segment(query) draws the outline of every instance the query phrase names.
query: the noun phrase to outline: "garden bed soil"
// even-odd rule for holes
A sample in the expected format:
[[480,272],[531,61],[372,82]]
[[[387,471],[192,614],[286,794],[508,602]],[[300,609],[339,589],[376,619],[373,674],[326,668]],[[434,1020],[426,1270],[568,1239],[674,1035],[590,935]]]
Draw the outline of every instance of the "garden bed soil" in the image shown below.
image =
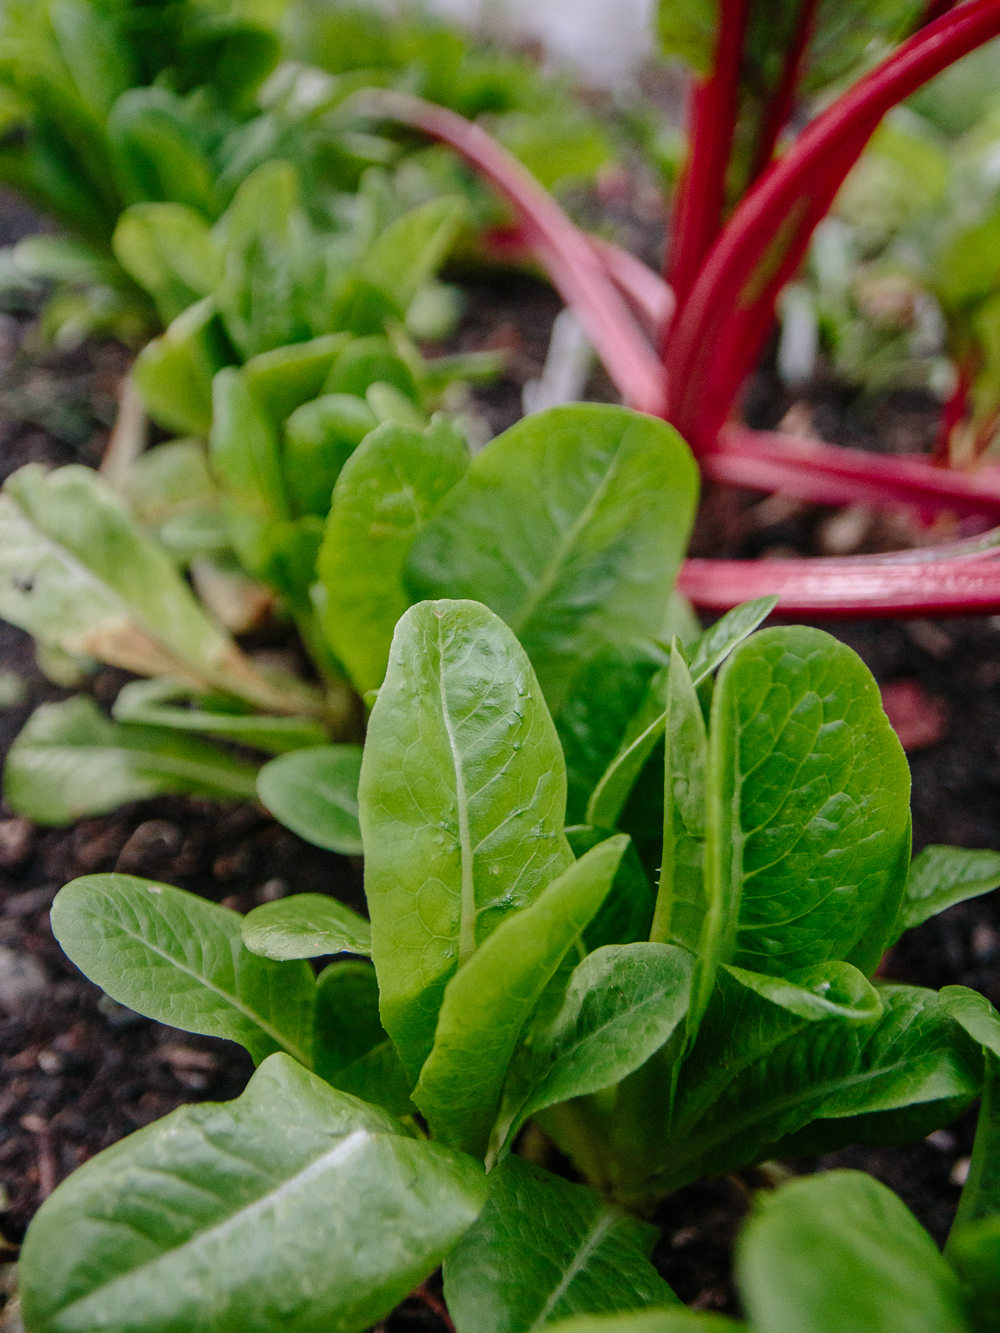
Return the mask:
[[[360,863],[310,846],[252,805],[223,806],[180,797],[136,803],[65,829],[35,829],[3,807],[0,815],[0,1261],[13,1258],[31,1215],[55,1185],[91,1155],[185,1102],[238,1096],[252,1070],[248,1055],[232,1043],[183,1033],[133,1014],[110,1001],[69,963],[52,937],[47,911],[58,888],[76,875],[118,870],[175,884],[242,911],[289,892],[326,892],[359,909],[363,901]],[[934,841],[1000,849],[1000,619],[827,624],[910,709],[915,849]],[[0,475],[28,461],[97,463],[103,450],[126,357],[120,348],[92,348],[40,358],[15,351],[31,327],[24,319],[0,315]],[[661,1205],[655,1263],[683,1300],[701,1309],[737,1311],[731,1276],[731,1246],[755,1188],[775,1178],[775,1170],[690,1185]],[[558,301],[548,288],[528,277],[508,276],[466,282],[467,309],[455,346],[503,348],[509,357],[502,381],[476,393],[475,405],[495,433],[518,419],[522,384],[540,371]],[[886,977],[932,987],[958,983],[976,988],[1000,1005],[1000,902],[995,894],[951,909],[903,938],[884,966]],[[934,404],[909,394],[860,406],[828,385],[793,403],[766,373],[755,381],[748,404],[754,424],[770,426],[796,412],[829,440],[913,452],[927,448],[934,435]],[[841,1165],[867,1170],[894,1189],[940,1242],[947,1232],[971,1148],[974,1114],[927,1140],[899,1148],[850,1148],[831,1156],[786,1164],[794,1172]],[[695,544],[700,555],[810,554],[827,548],[843,515],[776,497],[710,488],[704,499]],[[67,695],[40,675],[29,636],[0,622],[0,746],[4,753],[35,705]],[[390,1333],[430,1333],[445,1326],[436,1278],[385,1321]],[[900,522],[861,513],[841,541],[856,551],[899,540]],[[85,687],[107,708],[125,676],[105,669]],[[0,202],[0,242],[14,225]],[[597,372],[592,396],[608,398],[608,385]]]

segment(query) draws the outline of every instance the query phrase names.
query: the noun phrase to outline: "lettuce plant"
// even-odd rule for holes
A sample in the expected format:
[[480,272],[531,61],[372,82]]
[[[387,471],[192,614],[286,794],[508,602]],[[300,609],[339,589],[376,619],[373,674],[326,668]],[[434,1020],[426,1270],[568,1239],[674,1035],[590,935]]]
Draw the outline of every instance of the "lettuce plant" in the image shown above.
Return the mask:
[[[1000,511],[994,479],[943,470],[912,459],[880,458],[745,429],[733,420],[741,384],[760,352],[773,320],[776,299],[806,254],[810,238],[886,112],[956,60],[1000,33],[1000,4],[991,0],[926,5],[909,0],[892,3],[761,3],[727,0],[711,5],[662,0],[657,13],[664,51],[686,61],[694,72],[689,158],[678,189],[667,271],[672,290],[635,261],[626,264],[579,232],[546,194],[483,130],[448,111],[402,94],[367,92],[355,103],[374,120],[399,119],[454,147],[510,201],[521,217],[523,235],[581,321],[627,404],[669,418],[692,445],[706,475],[738,485],[783,490],[817,502],[901,503],[994,515]],[[844,615],[982,610],[1000,604],[993,541],[981,545],[869,560],[809,562],[690,562],[680,586],[697,604],[720,609],[751,597],[776,593],[787,613]],[[879,48],[890,53],[850,84],[849,79]],[[791,128],[817,104],[826,104],[796,137]]]
[[[21,1269],[25,1324],[32,1333],[77,1329],[365,1329],[444,1261],[446,1302],[458,1330],[539,1328],[567,1317],[677,1305],[647,1258],[656,1232],[638,1216],[682,1183],[773,1157],[912,1138],[948,1121],[981,1092],[986,1048],[997,1051],[1000,1019],[981,995],[956,987],[940,992],[870,980],[883,951],[913,922],[1000,881],[1000,857],[933,848],[909,864],[908,770],[869,673],[851,651],[817,629],[750,630],[767,607],[737,613],[685,651],[676,640],[654,690],[660,720],[642,708],[591,796],[606,825],[564,827],[568,773],[548,700],[563,693],[560,653],[532,642],[539,673],[508,623],[477,601],[436,599],[413,605],[398,622],[361,762],[357,809],[370,922],[326,898],[301,894],[240,915],[168,886],[120,875],[87,876],[63,888],[52,909],[53,930],[71,959],[118,1001],[163,1022],[240,1041],[260,1065],[243,1096],[228,1104],[185,1107],[98,1155],[58,1188],[31,1223]],[[662,791],[662,873],[655,896],[621,826],[642,820],[634,808],[615,817],[639,726],[666,739],[640,776]],[[530,1119],[567,1154],[587,1184],[572,1183],[510,1153]],[[881,1202],[895,1246],[927,1245]],[[352,953],[315,975],[306,958]],[[427,538],[418,565],[433,570],[436,541]],[[973,1171],[992,1178],[988,1144]],[[926,1259],[922,1292],[941,1277]]]

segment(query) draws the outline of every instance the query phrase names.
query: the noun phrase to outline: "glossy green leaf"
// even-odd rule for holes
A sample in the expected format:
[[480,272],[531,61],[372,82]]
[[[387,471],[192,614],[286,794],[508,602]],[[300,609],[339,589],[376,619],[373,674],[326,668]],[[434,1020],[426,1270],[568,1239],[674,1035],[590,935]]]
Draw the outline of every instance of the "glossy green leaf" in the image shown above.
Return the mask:
[[617,827],[621,813],[646,762],[664,733],[669,669],[665,666],[651,679],[643,702],[629,722],[617,752],[595,786],[588,803],[585,817],[588,823],[606,827]]
[[747,1326],[724,1316],[675,1307],[662,1309],[654,1308],[638,1312],[574,1318],[563,1320],[550,1326],[553,1332],[564,1333],[732,1333]]
[[186,891],[126,875],[102,874],[77,878],[59,892],[51,910],[52,930],[67,955],[93,981],[121,1004],[171,1026],[237,1041],[258,1061],[275,1051],[284,1050],[308,1067],[311,1061],[311,1039],[315,983],[307,962],[277,963],[248,952],[240,940],[240,915]]
[[300,513],[311,513],[325,518],[330,510],[334,486],[345,463],[367,434],[379,424],[375,414],[363,399],[348,394],[326,394],[298,406],[285,423],[282,457],[283,469],[292,502]]
[[714,961],[778,975],[816,962],[848,957],[862,936],[890,937],[903,891],[909,856],[909,771],[901,746],[884,713],[875,681],[855,653],[820,630],[798,628],[764,630],[742,644],[723,667],[714,693],[709,741],[706,860],[708,907],[702,940],[703,966],[694,1008],[703,1007]]
[[920,1137],[953,1118],[978,1093],[983,1065],[937,993],[908,986],[880,986],[884,1012],[873,1022],[808,1021],[742,987],[737,995],[720,971],[719,990],[704,1019],[692,1051],[681,1071],[662,1184],[670,1188],[705,1175],[731,1170],[767,1155],[801,1155],[831,1150],[851,1141],[892,1142],[898,1127],[902,1137]]
[[334,898],[319,893],[299,893],[258,906],[244,917],[241,928],[242,941],[250,951],[263,957],[278,960],[301,959],[346,952],[368,956],[371,947],[370,926],[364,918]]
[[753,1327],[763,1333],[857,1333],[861,1328],[906,1333],[966,1333],[957,1278],[929,1236],[894,1192],[862,1171],[836,1171],[794,1180],[773,1193],[762,1195],[737,1244],[737,1269],[741,1295]]
[[663,846],[660,878],[650,939],[681,945],[697,955],[699,949],[707,904],[704,875],[704,854],[706,817],[705,790],[707,755],[707,743],[704,720],[695,684],[678,646],[674,645],[666,684]]
[[449,489],[460,479],[468,464],[468,447],[454,431],[432,428],[427,434],[385,423],[366,438],[346,462],[336,484],[317,571],[324,591],[323,624],[328,640],[361,694],[382,685],[395,624],[411,603],[402,581],[402,570],[415,537]]
[[158,424],[182,434],[207,439],[212,423],[212,380],[218,370],[233,363],[235,355],[222,327],[212,298],[206,298],[190,307],[174,319],[163,335],[154,339],[141,350],[133,366],[132,376],[150,415]]
[[410,1085],[393,1044],[382,1026],[379,1015],[379,992],[374,968],[355,959],[331,964],[317,978],[316,1015],[313,1050],[315,1072],[333,1086],[385,1109],[397,1116],[414,1116],[416,1109],[409,1097]]
[[529,1333],[575,1315],[610,1313],[676,1303],[676,1297],[648,1260],[657,1236],[657,1229],[608,1207],[596,1191],[569,1182],[514,1156],[489,1173],[489,1197],[478,1220],[446,1258],[444,1272],[446,1301],[458,1333]]
[[524,1025],[561,962],[606,898],[628,840],[619,834],[591,849],[545,888],[532,904],[504,919],[470,956],[466,957],[445,988],[431,1049],[412,1095],[437,1139],[481,1157],[488,1149],[508,1065]]
[[990,851],[980,851],[937,845],[925,847],[911,862],[893,938],[955,904],[991,891],[1000,885],[1000,854]]
[[429,1054],[445,986],[455,971],[508,915],[528,906],[573,860],[562,830],[566,780],[557,736],[526,654],[508,628],[486,608],[474,603],[445,601],[412,607],[397,626],[386,676],[370,717],[359,788],[361,830],[366,851],[365,884],[372,924],[373,953],[382,992],[382,1019],[414,1079]]
[[80,695],[60,703],[44,704],[36,709],[9,749],[4,770],[4,796],[13,811],[41,825],[67,825],[85,816],[105,813],[127,802],[176,792],[230,801],[252,799],[255,791],[256,767],[203,742],[161,728],[110,722],[90,697]]
[[524,419],[478,453],[467,472],[414,543],[406,575],[416,596],[454,595],[482,600],[511,626],[527,650],[553,711],[562,706],[578,664],[608,646],[649,638],[659,632],[690,529],[697,492],[697,473],[686,445],[667,424],[614,406],[588,404],[553,408]]
[[207,1333],[272,1333],[292,1327],[304,1333],[357,1333],[377,1322],[430,1273],[477,1216],[487,1190],[481,1173],[471,1161],[434,1144],[411,1140],[386,1113],[331,1088],[281,1054],[259,1068],[244,1094],[234,1102],[183,1107],[99,1154],[59,1187],[33,1221],[20,1278],[26,1320],[34,1333],[70,1333],[124,1326],[142,1333],[165,1333],[196,1327]]
[[[112,710],[113,717],[118,721],[167,728],[177,731],[202,733],[274,754],[322,745],[327,733],[319,722],[307,718],[284,716],[264,716],[246,711],[223,711],[208,707],[182,707],[170,701],[192,697],[192,691],[171,681],[162,679],[128,682],[120,691]],[[211,705],[211,697],[193,696]]]
[[258,406],[240,372],[229,367],[218,373],[213,382],[213,417],[210,438],[210,458],[212,470],[220,489],[221,503],[234,549],[247,569],[260,577],[269,577],[272,556],[271,529],[291,516],[281,470],[277,436],[262,408]]
[[334,362],[351,340],[349,333],[324,334],[305,342],[274,348],[251,357],[242,368],[242,375],[258,405],[266,412],[274,428],[280,429],[292,412],[319,395]]
[[[288,696],[259,677],[228,635],[205,615],[167,554],[136,525],[122,499],[91,469],[74,465],[50,471],[31,463],[9,476],[0,495],[0,615],[71,654],[90,656],[142,674],[166,674],[203,688],[213,685],[251,701],[290,712]],[[305,694],[298,701],[309,711]]]
[[743,603],[724,615],[698,638],[690,650],[690,673],[695,686],[699,685],[722,664],[741,643],[754,632],[775,608],[779,599],[773,596],[759,598]]
[[220,277],[219,257],[208,225],[201,214],[184,203],[138,203],[124,211],[115,230],[113,245],[115,255],[126,271],[153,297],[162,321],[168,324],[190,306],[212,293]]
[[781,977],[752,972],[726,965],[725,970],[743,986],[755,992],[763,998],[799,1017],[814,1021],[834,1018],[849,1023],[864,1023],[879,1019],[884,1009],[877,990],[860,971],[847,963],[834,961],[810,966]]
[[599,948],[578,964],[570,979],[561,1008],[544,1028],[531,1028],[511,1069],[499,1123],[498,1148],[514,1137],[521,1125],[534,1114],[557,1103],[612,1087],[639,1067],[664,1045],[687,1012],[693,960],[682,950],[653,942]]
[[362,754],[360,745],[337,744],[297,750],[265,765],[258,777],[257,789],[262,804],[279,820],[307,841],[330,850],[358,856],[363,851],[358,816],[358,785]]

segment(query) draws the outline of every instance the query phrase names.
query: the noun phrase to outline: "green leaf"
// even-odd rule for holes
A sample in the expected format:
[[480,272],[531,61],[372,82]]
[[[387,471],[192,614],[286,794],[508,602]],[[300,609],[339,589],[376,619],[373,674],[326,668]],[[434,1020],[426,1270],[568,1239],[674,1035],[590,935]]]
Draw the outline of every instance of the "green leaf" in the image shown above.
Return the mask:
[[122,212],[112,242],[115,255],[121,265],[153,298],[164,324],[168,324],[191,305],[212,293],[220,277],[219,257],[209,227],[201,214],[183,203],[137,203]]
[[277,436],[263,410],[257,405],[242,374],[232,367],[218,372],[213,382],[213,417],[210,438],[210,460],[213,473],[219,486],[222,506],[233,546],[241,561],[250,572],[266,579],[270,574],[273,549],[272,529],[291,516],[281,470]]
[[218,211],[213,165],[207,156],[201,128],[186,115],[184,101],[165,87],[132,87],[122,94],[111,109],[107,122],[107,136],[116,179],[127,203],[135,204],[147,201],[169,201],[187,205],[209,219],[214,218]]
[[889,939],[904,887],[909,855],[909,771],[901,746],[884,713],[874,679],[854,652],[820,630],[798,628],[764,630],[742,644],[723,667],[714,694],[709,742],[706,861],[708,908],[702,940],[703,967],[693,1008],[703,1009],[715,962],[730,962],[750,970],[778,975],[816,962],[847,957],[863,935]]
[[977,1333],[996,1333],[1000,1328],[1000,1217],[992,1216],[963,1227],[949,1238],[947,1256],[962,1281],[969,1327]]
[[[282,716],[263,716],[241,711],[219,711],[209,706],[184,708],[170,705],[171,700],[193,697],[191,690],[170,680],[161,679],[129,682],[120,691],[112,710],[113,717],[118,721],[207,734],[270,753],[280,754],[320,745],[326,740],[326,732],[320,723],[311,719]],[[196,696],[210,705],[212,696]]]
[[711,71],[718,17],[718,0],[659,0],[657,15],[658,29],[662,53],[669,57],[678,57],[693,67],[698,74],[705,75]]
[[353,340],[336,359],[323,386],[323,394],[343,394],[364,398],[370,386],[375,383],[390,384],[415,404],[419,403],[419,391],[412,371],[385,336],[369,336]]
[[219,800],[252,800],[255,790],[256,767],[204,743],[160,728],[110,722],[89,696],[76,696],[60,703],[39,705],[9,749],[4,771],[4,796],[15,812],[41,825],[66,825],[88,815],[104,814],[125,803],[171,793],[192,794]]
[[588,404],[553,408],[524,419],[482,450],[414,543],[406,578],[417,597],[458,596],[481,600],[508,623],[526,648],[553,711],[563,704],[578,664],[610,645],[623,645],[654,636],[662,625],[677,569],[685,549],[697,494],[697,472],[686,445],[667,424],[618,407]]
[[328,640],[361,694],[382,684],[395,624],[411,603],[402,581],[402,570],[414,538],[440,501],[468,467],[468,447],[455,432],[432,428],[427,434],[386,423],[371,433],[347,460],[337,480],[317,570],[325,594],[323,622]]
[[[648,940],[653,913],[654,895],[648,879],[631,841],[624,853],[609,894],[584,933],[583,939],[586,953],[610,944],[629,944]],[[588,826],[570,826],[564,831],[574,855],[578,858],[614,833],[613,829],[599,829]]]
[[834,1018],[847,1022],[870,1022],[879,1018],[884,1010],[878,991],[859,970],[847,963],[834,961],[811,966],[779,978],[726,965],[725,970],[741,984],[767,1000],[802,1018],[812,1021]]
[[[952,1259],[954,1250],[961,1252],[963,1235],[985,1218],[1000,1224],[1000,1057],[991,1048],[985,1052],[985,1075],[973,1151],[967,1176],[946,1248],[946,1255]],[[1000,1029],[1000,1020],[995,1026]]]
[[690,672],[693,683],[696,687],[721,666],[726,659],[767,617],[775,608],[780,599],[772,595],[743,603],[724,615],[691,646],[690,659]]
[[84,875],[65,886],[57,895],[51,911],[52,931],[69,958],[91,979],[118,1002],[160,1022],[187,1030],[234,1040],[245,1046],[257,1063],[274,1051],[284,1050],[309,1067],[315,983],[308,962],[277,963],[248,952],[240,940],[240,915],[180,889],[121,874]]
[[258,906],[244,917],[241,928],[243,943],[252,953],[275,960],[301,959],[346,952],[368,956],[371,946],[369,923],[355,912],[334,898],[319,893],[300,893]]
[[228,546],[228,538],[219,508],[217,491],[209,471],[206,452],[198,440],[172,440],[147,450],[129,466],[124,476],[123,491],[138,522],[156,535],[159,541],[177,558],[184,560],[207,551],[218,551]]
[[586,822],[605,827],[616,827],[632,790],[646,762],[664,733],[669,669],[665,667],[651,678],[644,701],[629,722],[617,752],[595,786],[587,806]]
[[677,1303],[672,1291],[648,1260],[658,1234],[655,1228],[608,1207],[596,1191],[568,1182],[517,1157],[510,1157],[488,1175],[489,1196],[477,1223],[467,1232],[444,1261],[445,1298],[458,1333],[530,1333],[574,1315],[609,1313]]
[[448,979],[505,917],[529,905],[574,860],[562,831],[566,779],[557,736],[527,657],[508,627],[484,607],[468,602],[444,601],[412,607],[396,627],[386,678],[370,716],[359,790],[361,830],[366,851],[365,884],[373,932],[373,955],[382,991],[382,1019],[414,1079],[432,1047],[438,1010]]
[[165,674],[201,690],[214,686],[256,704],[282,711],[316,711],[307,691],[285,691],[259,676],[229,636],[205,615],[167,554],[135,524],[124,502],[92,469],[72,465],[49,472],[37,464],[28,464],[6,479],[0,500],[0,615],[71,654],[90,656],[145,675]]
[[653,942],[603,947],[588,955],[573,971],[560,1009],[544,1028],[531,1028],[511,1069],[499,1124],[499,1146],[511,1141],[523,1123],[538,1112],[557,1103],[612,1087],[647,1061],[667,1041],[687,1011],[693,960],[682,950]]
[[550,1326],[552,1333],[637,1333],[731,1333],[746,1326],[725,1316],[678,1308],[657,1309],[651,1308],[641,1312],[585,1317],[563,1320]]
[[117,98],[137,80],[137,71],[132,67],[131,54],[126,43],[120,40],[109,17],[96,6],[79,0],[53,0],[46,9],[59,54],[66,63],[80,97],[90,110],[103,118],[109,111]]
[[416,1109],[409,1097],[410,1085],[393,1044],[382,1026],[379,1016],[379,991],[374,968],[355,959],[331,964],[317,978],[314,1071],[333,1086],[402,1117],[416,1115]]
[[990,851],[979,851],[940,845],[926,847],[912,860],[892,942],[906,931],[955,904],[991,891],[1000,885],[1000,854]]
[[334,362],[351,340],[349,334],[333,332],[307,341],[262,352],[250,358],[242,368],[242,374],[256,402],[267,414],[274,429],[280,429],[291,414],[319,394]]
[[297,407],[285,424],[282,462],[289,493],[299,513],[311,513],[325,519],[330,510],[334,486],[345,463],[367,434],[379,424],[375,414],[363,399],[347,394],[325,394]]
[[375,240],[358,265],[358,274],[383,290],[405,311],[417,295],[418,289],[436,272],[452,245],[465,212],[464,202],[459,198],[439,197],[412,209],[387,227]]
[[440,1146],[410,1139],[387,1114],[329,1087],[283,1055],[275,1055],[257,1071],[243,1095],[234,1102],[183,1107],[99,1154],[60,1186],[37,1214],[25,1245],[21,1284],[24,1315],[34,1333],[73,1333],[124,1325],[151,1333],[197,1328],[207,1333],[272,1333],[281,1326],[307,1333],[359,1333],[383,1317],[432,1271],[475,1218],[485,1198],[486,1184],[474,1163]]
[[159,424],[178,433],[206,440],[212,425],[212,380],[217,371],[233,363],[236,358],[218,317],[213,298],[207,296],[176,317],[161,337],[154,339],[143,348],[133,365],[132,376],[151,417]]
[[769,1194],[762,1195],[737,1244],[737,1263],[740,1292],[753,1327],[764,1333],[855,1333],[861,1329],[922,1333],[966,1333],[957,1278],[930,1237],[896,1195],[873,1177],[858,1171],[837,1171],[798,1179]]
[[349,855],[360,855],[363,851],[358,815],[358,785],[362,753],[360,745],[337,744],[298,750],[266,764],[258,776],[257,788],[260,799],[265,808],[295,833],[317,846]]
[[953,1118],[976,1095],[981,1081],[981,1062],[937,993],[903,985],[878,988],[885,1011],[873,1022],[808,1021],[744,988],[738,996],[720,971],[719,990],[702,1023],[695,1046],[681,1070],[669,1145],[664,1154],[663,1188],[673,1188],[703,1175],[732,1170],[767,1155],[794,1156],[830,1151],[849,1142],[892,1142],[897,1137],[920,1137]]
[[507,1069],[523,1027],[562,961],[607,896],[628,838],[619,834],[593,848],[546,887],[533,903],[503,920],[458,969],[445,988],[432,1046],[412,1095],[437,1139],[480,1157],[487,1152]]
[[705,793],[707,746],[704,720],[695,684],[678,646],[674,644],[666,686],[663,844],[660,881],[650,939],[682,945],[697,956],[707,908],[704,874],[704,856],[706,817]]

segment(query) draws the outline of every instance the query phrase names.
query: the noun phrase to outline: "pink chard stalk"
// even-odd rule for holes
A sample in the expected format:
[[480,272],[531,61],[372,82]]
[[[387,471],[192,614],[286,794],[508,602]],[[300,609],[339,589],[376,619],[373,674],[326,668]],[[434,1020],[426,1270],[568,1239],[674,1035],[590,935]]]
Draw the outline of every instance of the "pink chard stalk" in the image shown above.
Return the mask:
[[[530,247],[566,303],[573,309],[627,405],[669,419],[692,446],[707,478],[759,490],[779,490],[819,504],[915,505],[924,515],[945,511],[1000,520],[1000,467],[950,471],[935,461],[881,456],[747,428],[738,418],[739,396],[772,328],[778,295],[803,261],[811,238],[886,112],[961,57],[1000,34],[1000,0],[928,4],[914,33],[809,122],[782,152],[793,117],[806,97],[811,49],[825,9],[822,0],[804,0],[783,7],[788,30],[778,72],[750,109],[741,91],[750,83],[755,19],[769,18],[780,8],[753,0],[720,0],[709,65],[691,91],[690,153],[678,189],[665,281],[634,257],[579,230],[534,178],[480,127],[453,113],[405,94],[365,91],[356,105],[364,115],[398,120],[450,145],[508,201],[519,221],[519,240]],[[679,587],[697,606],[722,611],[754,596],[779,595],[781,614],[800,616],[959,614],[1000,609],[1000,532],[999,528],[975,540],[889,556],[758,561],[688,560]],[[755,129],[748,149],[745,130],[748,114]]]

